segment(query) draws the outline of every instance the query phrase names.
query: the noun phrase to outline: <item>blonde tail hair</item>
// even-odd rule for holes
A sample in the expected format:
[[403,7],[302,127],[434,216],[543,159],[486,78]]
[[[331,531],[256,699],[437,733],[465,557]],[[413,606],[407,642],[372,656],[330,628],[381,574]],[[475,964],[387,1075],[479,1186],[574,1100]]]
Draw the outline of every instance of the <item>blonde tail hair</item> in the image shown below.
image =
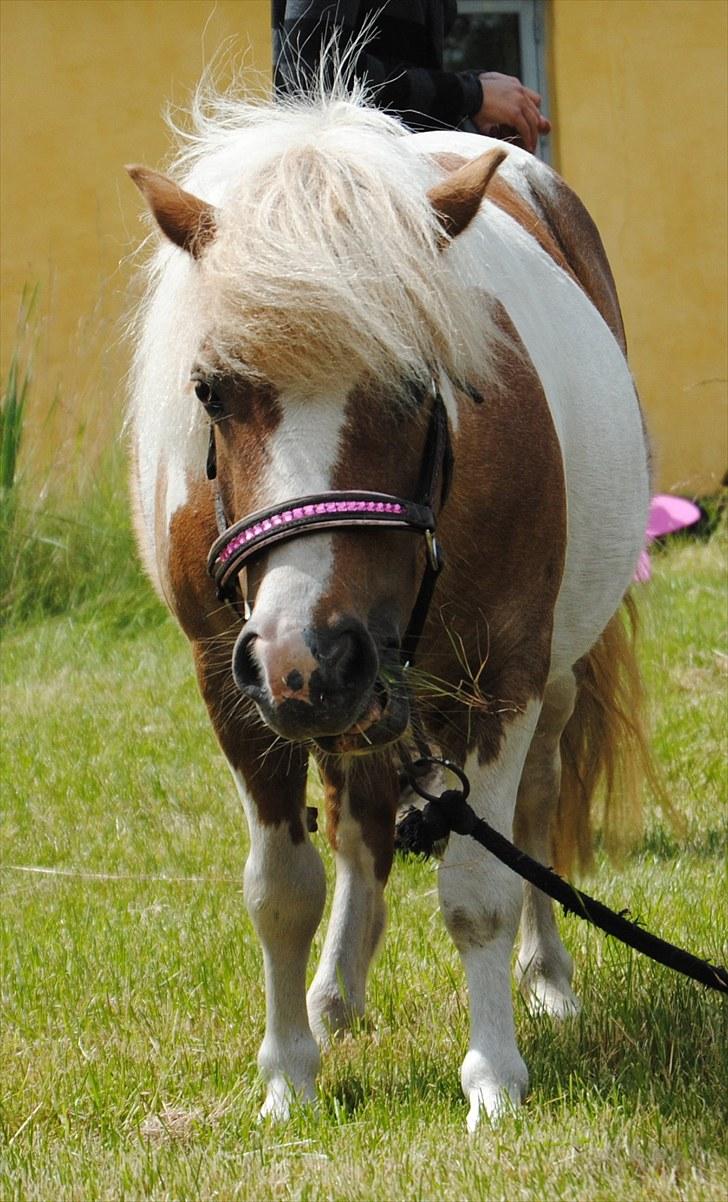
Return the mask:
[[[575,668],[578,689],[575,709],[561,737],[562,776],[559,803],[552,831],[554,863],[557,871],[568,876],[575,863],[584,871],[592,865],[593,827],[598,820],[607,852],[617,860],[637,841],[643,832],[642,792],[645,781],[665,814],[678,826],[679,822],[666,794],[661,775],[651,753],[645,725],[645,692],[636,655],[638,616],[634,598],[627,594],[619,611],[613,617],[594,646]],[[594,797],[601,784],[599,814],[595,814]]]

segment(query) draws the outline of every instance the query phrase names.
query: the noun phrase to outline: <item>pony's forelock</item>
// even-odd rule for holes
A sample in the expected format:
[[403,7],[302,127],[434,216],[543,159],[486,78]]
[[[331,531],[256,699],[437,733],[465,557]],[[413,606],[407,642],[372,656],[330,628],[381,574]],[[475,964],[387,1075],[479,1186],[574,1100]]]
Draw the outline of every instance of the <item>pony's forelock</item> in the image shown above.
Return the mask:
[[[373,375],[394,397],[434,370],[444,370],[454,381],[488,382],[499,337],[486,295],[471,289],[457,243],[443,251],[443,233],[426,193],[440,172],[397,120],[367,105],[363,88],[352,89],[340,79],[325,94],[322,84],[305,98],[248,101],[199,91],[192,108],[192,126],[185,134],[170,173],[184,187],[218,208],[218,232],[197,264],[176,248],[162,247],[150,265],[149,288],[140,313],[134,392],[157,390],[160,404],[183,386],[193,359],[202,352],[217,369],[266,378],[279,388],[306,393],[350,386],[364,374]],[[198,425],[193,405],[188,413],[189,426]],[[150,364],[151,345],[157,345],[157,365]],[[166,345],[167,363],[159,362],[159,348]]]

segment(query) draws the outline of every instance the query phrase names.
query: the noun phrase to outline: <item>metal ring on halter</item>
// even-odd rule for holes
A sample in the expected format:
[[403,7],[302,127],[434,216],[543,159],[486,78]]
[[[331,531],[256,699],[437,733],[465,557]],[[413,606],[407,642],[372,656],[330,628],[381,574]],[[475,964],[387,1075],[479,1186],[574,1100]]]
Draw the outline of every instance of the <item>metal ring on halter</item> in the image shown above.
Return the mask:
[[416,777],[416,769],[423,767],[436,764],[445,768],[456,776],[460,784],[463,802],[470,794],[470,783],[463,769],[447,758],[432,756],[425,756],[405,765],[405,769],[409,783],[413,790],[425,800],[438,803],[441,795],[429,793],[418,784]]

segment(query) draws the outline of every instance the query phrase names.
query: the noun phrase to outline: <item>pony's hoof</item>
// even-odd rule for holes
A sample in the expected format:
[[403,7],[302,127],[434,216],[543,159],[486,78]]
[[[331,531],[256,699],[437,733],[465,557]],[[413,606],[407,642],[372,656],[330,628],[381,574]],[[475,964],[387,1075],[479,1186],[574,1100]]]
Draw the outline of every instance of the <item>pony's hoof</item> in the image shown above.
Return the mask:
[[318,1104],[314,1087],[294,1090],[284,1078],[275,1078],[269,1082],[265,1100],[258,1114],[258,1123],[269,1121],[277,1123],[287,1121],[294,1110],[304,1105],[314,1107]]
[[484,1116],[493,1124],[510,1114],[520,1106],[528,1091],[528,1070],[515,1049],[508,1065],[503,1062],[495,1069],[481,1053],[471,1049],[464,1060],[461,1073],[463,1091],[469,1103],[469,1111],[467,1117],[467,1128],[470,1133],[474,1133]]
[[483,1086],[470,1090],[468,1095],[469,1107],[466,1123],[469,1134],[475,1133],[484,1117],[492,1124],[496,1124],[508,1115],[515,1113],[522,1103],[524,1091],[519,1084],[498,1087],[492,1086]]
[[554,982],[542,977],[529,979],[522,987],[524,999],[530,1012],[537,1016],[547,1016],[558,1021],[562,1021],[577,1017],[582,1010],[582,1003],[566,981]]
[[356,1020],[362,1017],[360,1010],[338,992],[314,993],[310,991],[307,1003],[310,1027],[315,1038],[322,1049],[328,1048],[336,1036],[350,1030]]

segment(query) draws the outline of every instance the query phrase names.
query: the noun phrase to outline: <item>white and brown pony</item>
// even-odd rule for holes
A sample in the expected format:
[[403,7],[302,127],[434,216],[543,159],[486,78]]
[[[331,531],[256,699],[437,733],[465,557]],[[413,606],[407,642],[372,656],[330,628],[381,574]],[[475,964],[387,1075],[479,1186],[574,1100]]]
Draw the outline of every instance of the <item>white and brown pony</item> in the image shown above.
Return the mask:
[[[642,547],[648,507],[648,451],[612,277],[598,234],[580,202],[550,169],[517,148],[461,132],[410,135],[396,121],[357,102],[334,98],[314,103],[256,106],[228,101],[198,125],[170,178],[141,167],[129,169],[165,237],[153,261],[139,321],[131,409],[138,536],[149,573],[191,642],[202,694],[245,807],[252,842],[244,877],[246,903],[263,948],[268,1015],[258,1063],[268,1086],[262,1113],[285,1117],[294,1098],[313,1098],[321,1043],[363,1011],[368,969],[385,924],[384,889],[391,866],[399,789],[397,748],[410,737],[413,702],[428,739],[468,773],[476,811],[540,860],[563,864],[574,849],[585,855],[589,797],[602,770],[612,781],[620,729],[631,753],[640,740],[632,705],[638,685],[631,644],[618,613]],[[531,1006],[558,1017],[576,1012],[571,961],[558,936],[550,902],[470,841],[452,834],[438,869],[441,912],[465,965],[472,1029],[461,1075],[470,1128],[523,1098],[529,1078],[515,1042],[510,979],[511,951],[521,919],[517,973]],[[324,870],[305,821],[308,756],[319,760],[338,877],[321,963],[306,995],[306,961],[324,905]]]

